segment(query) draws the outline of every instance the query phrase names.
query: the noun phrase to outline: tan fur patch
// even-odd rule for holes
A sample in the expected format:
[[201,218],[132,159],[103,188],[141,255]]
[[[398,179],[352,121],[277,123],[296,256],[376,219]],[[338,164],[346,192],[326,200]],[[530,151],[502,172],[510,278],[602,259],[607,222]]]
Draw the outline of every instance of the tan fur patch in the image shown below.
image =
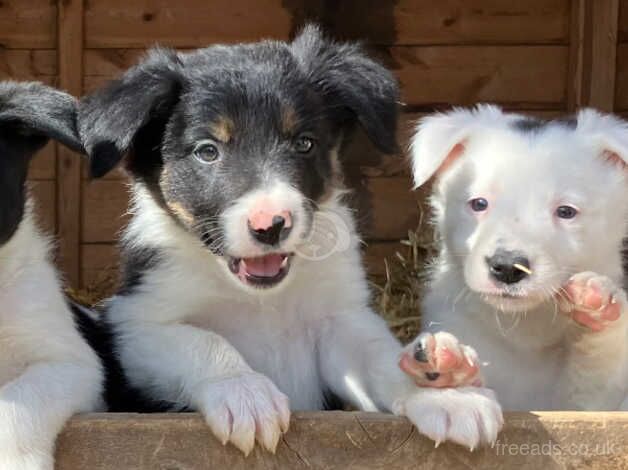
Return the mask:
[[229,143],[233,137],[233,135],[235,128],[233,121],[227,117],[221,116],[214,122],[210,124],[210,129],[214,138],[224,143]]
[[175,215],[179,217],[179,219],[187,225],[190,226],[194,224],[194,218],[192,214],[178,202],[167,202],[168,207]]
[[282,132],[285,134],[291,134],[294,130],[298,122],[298,118],[295,109],[290,106],[284,106],[282,109],[281,118]]

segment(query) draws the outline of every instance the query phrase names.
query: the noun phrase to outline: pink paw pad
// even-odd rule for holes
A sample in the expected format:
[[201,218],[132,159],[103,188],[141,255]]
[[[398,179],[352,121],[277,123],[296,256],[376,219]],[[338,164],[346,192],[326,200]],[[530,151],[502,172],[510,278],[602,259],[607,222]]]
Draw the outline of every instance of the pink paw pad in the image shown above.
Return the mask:
[[446,387],[481,386],[480,369],[477,353],[470,347],[462,344],[451,334],[444,332],[439,332],[435,334],[423,333],[403,350],[399,362],[399,367],[414,380],[417,386],[441,388]]
[[603,331],[611,324],[620,318],[625,299],[623,292],[615,287],[614,283],[607,277],[585,272],[577,274],[571,278],[564,288],[567,307],[563,309],[577,323],[595,332]]

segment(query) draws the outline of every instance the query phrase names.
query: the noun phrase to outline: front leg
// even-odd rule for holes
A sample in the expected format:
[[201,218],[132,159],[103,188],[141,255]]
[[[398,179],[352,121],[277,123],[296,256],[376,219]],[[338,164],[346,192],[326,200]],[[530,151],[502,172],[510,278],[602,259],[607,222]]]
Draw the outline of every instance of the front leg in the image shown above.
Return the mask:
[[[252,370],[237,350],[224,338],[209,331],[185,324],[143,324],[125,327],[125,333],[118,344],[125,370],[133,384],[144,389],[156,391],[155,398],[185,404],[202,413],[215,436],[224,444],[230,442],[247,455],[252,451],[256,440],[269,451],[274,452],[280,437],[288,429],[290,417],[288,398],[276,388],[270,379]],[[126,342],[122,338],[132,338]]]
[[383,319],[369,311],[356,311],[337,315],[327,319],[321,331],[319,342],[319,358],[324,382],[337,396],[365,411],[384,410],[408,417],[417,427],[419,431],[439,443],[443,441],[450,440],[473,449],[480,444],[494,441],[503,422],[501,408],[490,390],[474,387],[440,389],[420,387],[397,366],[402,350],[401,345],[390,332]]
[[101,405],[102,377],[100,369],[95,365],[84,366],[72,363],[50,363],[32,364],[17,378],[0,387],[0,469],[15,470],[54,470],[54,444],[56,437],[68,419],[75,413],[93,411]]
[[569,333],[568,339],[567,362],[559,383],[559,395],[556,399],[558,406],[587,410],[617,410],[626,395],[628,384],[628,304],[624,290],[608,277],[589,272],[582,272],[573,276],[564,288],[565,296],[562,300],[561,310],[575,321]]

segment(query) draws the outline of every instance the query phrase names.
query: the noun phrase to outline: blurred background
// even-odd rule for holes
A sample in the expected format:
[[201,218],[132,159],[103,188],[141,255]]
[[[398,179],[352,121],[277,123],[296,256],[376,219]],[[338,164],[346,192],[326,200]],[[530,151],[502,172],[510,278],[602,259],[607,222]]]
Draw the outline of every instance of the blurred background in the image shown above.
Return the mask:
[[[477,102],[495,102],[509,109],[549,118],[587,105],[628,115],[628,0],[115,0],[0,0],[0,79],[37,80],[60,87],[78,96],[95,89],[136,62],[146,48],[156,44],[183,49],[268,38],[289,39],[307,21],[315,21],[337,39],[362,40],[372,53],[397,74],[403,93],[403,113],[398,137],[404,150],[413,124],[421,115],[455,105],[471,105]],[[365,262],[376,292],[376,305],[402,336],[413,333],[418,313],[416,305],[425,258],[433,248],[425,199],[427,189],[411,192],[411,181],[404,156],[381,156],[361,135],[351,145],[346,162],[347,182],[354,192],[364,243]],[[58,235],[58,264],[75,293],[87,301],[96,301],[114,289],[117,270],[116,237],[125,222],[128,199],[123,173],[117,172],[100,181],[89,181],[80,158],[63,148],[50,145],[36,158],[30,176],[44,226]]]

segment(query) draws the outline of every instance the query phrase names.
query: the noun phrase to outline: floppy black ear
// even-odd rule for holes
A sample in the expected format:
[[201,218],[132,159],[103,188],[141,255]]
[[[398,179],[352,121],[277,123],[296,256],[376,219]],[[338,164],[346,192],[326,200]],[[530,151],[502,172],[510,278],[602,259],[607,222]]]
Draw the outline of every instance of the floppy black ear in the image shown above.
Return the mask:
[[181,62],[175,51],[160,48],[151,50],[142,62],[130,69],[119,79],[113,81],[103,88],[83,98],[79,104],[78,123],[79,133],[90,160],[90,168],[92,176],[101,177],[114,168],[131,148],[139,132],[153,120],[168,114],[177,101],[181,85]]
[[307,25],[291,44],[293,53],[309,77],[314,86],[321,90],[328,100],[330,106],[342,106],[350,111],[364,129],[371,140],[384,153],[395,153],[398,149],[396,137],[399,91],[396,79],[386,68],[367,56],[358,44],[346,43],[337,43],[324,37],[316,26]]
[[76,116],[77,104],[74,97],[37,82],[27,82],[21,83],[8,81],[0,83],[0,130],[8,131],[6,135],[13,139],[21,137],[23,147],[27,153],[33,153],[45,144],[50,138],[54,139],[75,150],[82,151],[82,146],[76,130]]

